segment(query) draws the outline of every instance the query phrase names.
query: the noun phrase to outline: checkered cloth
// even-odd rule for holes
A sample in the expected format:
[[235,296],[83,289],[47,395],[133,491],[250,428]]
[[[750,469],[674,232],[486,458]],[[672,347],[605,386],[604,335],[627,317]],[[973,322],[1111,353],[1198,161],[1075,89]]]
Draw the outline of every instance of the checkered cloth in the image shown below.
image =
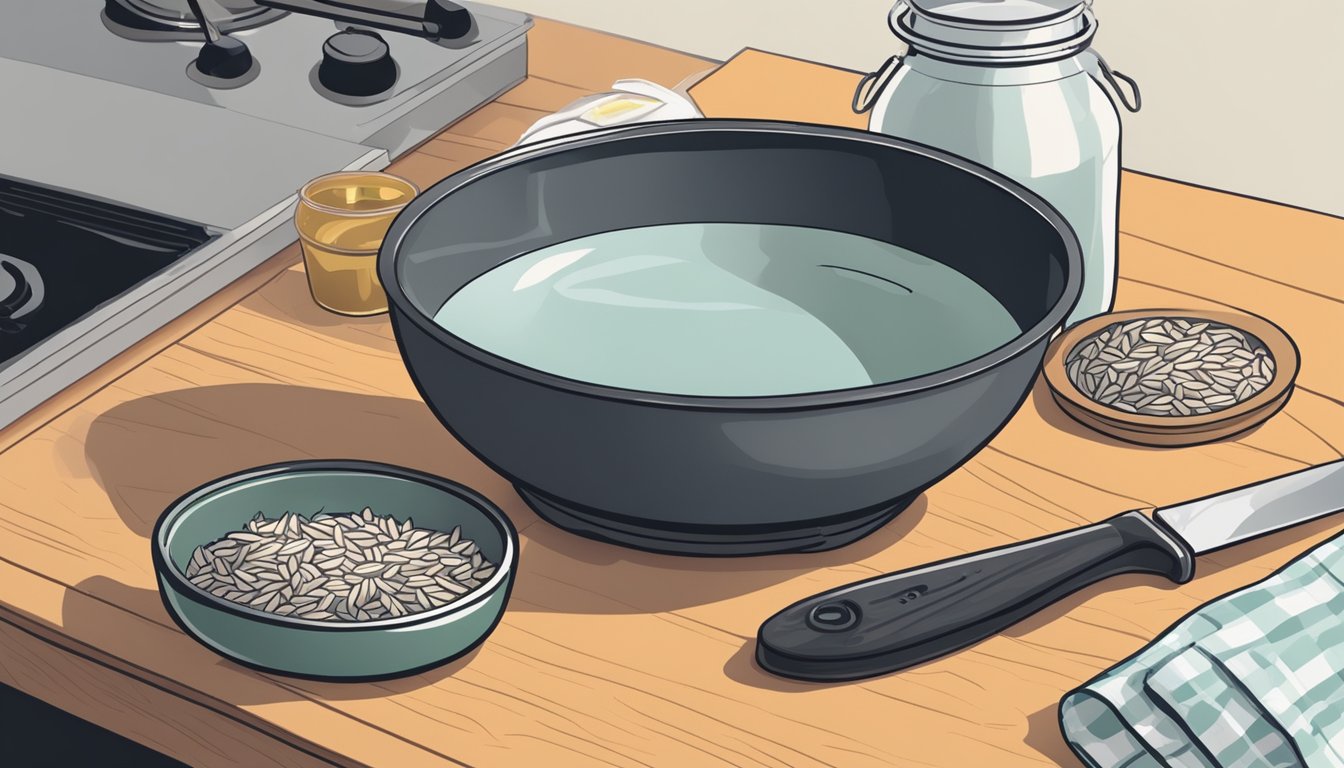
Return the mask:
[[1344,766],[1344,536],[1338,536],[1297,559],[1263,581],[1202,606],[1141,651],[1064,697],[1060,709],[1061,726],[1069,745],[1087,765],[1097,768],[1232,768]]

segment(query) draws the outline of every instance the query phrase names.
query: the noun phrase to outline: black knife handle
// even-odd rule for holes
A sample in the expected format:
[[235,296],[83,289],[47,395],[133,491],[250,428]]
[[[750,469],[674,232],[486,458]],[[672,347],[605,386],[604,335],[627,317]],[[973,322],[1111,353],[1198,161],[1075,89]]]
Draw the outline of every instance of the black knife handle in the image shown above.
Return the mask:
[[848,585],[795,603],[764,622],[758,636],[757,661],[766,670],[785,677],[819,681],[851,680],[897,671],[965,647],[997,633],[1067,595],[1103,579],[1123,573],[1152,573],[1183,584],[1193,576],[1194,554],[1189,547],[1141,513],[1134,510],[1090,526],[992,550],[954,558]]

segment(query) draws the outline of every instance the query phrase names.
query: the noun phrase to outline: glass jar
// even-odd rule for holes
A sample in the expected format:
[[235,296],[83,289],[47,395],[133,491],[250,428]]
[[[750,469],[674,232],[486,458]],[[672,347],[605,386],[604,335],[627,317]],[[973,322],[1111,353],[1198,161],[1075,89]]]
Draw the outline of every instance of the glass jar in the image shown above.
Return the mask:
[[300,190],[295,218],[311,292],[315,301],[329,311],[352,316],[380,314],[388,310],[386,294],[377,277],[377,259],[382,241],[394,219],[420,191],[410,180],[379,172],[338,172],[315,178]]
[[[855,94],[854,107],[857,112],[872,110],[868,129],[941,148],[999,171],[1036,192],[1058,209],[1078,235],[1084,255],[1083,291],[1066,325],[1111,310],[1115,289],[1121,129],[1117,108],[1101,82],[1110,85],[1127,109],[1137,112],[1141,101],[1135,81],[1111,69],[1089,46],[1098,26],[1086,0],[1009,0],[995,3],[960,0],[911,0],[895,4],[888,19],[893,32],[910,47],[904,56],[893,56],[879,71],[863,79]],[[1118,81],[1124,81],[1133,92],[1127,95]]]

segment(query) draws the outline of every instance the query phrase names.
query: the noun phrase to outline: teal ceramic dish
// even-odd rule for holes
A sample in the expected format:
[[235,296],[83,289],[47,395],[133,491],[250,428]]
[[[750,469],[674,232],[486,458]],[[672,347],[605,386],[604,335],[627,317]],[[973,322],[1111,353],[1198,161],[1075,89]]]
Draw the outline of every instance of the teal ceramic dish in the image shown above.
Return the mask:
[[[499,622],[508,600],[516,570],[518,546],[517,531],[501,511],[481,495],[447,480],[407,469],[369,462],[333,460],[296,462],[261,467],[219,479],[193,491],[169,506],[153,531],[152,554],[165,607],[183,631],[216,652],[242,664],[265,671],[314,679],[349,681],[381,679],[415,673],[456,659],[478,646]],[[366,506],[401,520],[411,516],[416,526],[447,532],[460,525],[464,536],[473,539],[497,569],[485,583],[453,604],[403,617],[356,623],[338,623],[273,615],[217,598],[185,579],[184,570],[195,548],[239,529],[259,511],[272,518],[288,511],[308,517],[321,512],[356,512]]]

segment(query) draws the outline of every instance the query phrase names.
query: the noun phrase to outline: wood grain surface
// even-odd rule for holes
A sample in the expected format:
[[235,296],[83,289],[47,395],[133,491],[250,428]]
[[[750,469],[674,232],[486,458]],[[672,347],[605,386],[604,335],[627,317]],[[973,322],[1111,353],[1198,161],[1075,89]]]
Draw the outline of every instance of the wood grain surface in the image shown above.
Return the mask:
[[[1181,588],[1150,578],[1123,578],[1070,597],[1062,604],[962,653],[884,678],[830,686],[775,679],[753,666],[753,636],[760,622],[786,603],[858,578],[1084,524],[1127,509],[1177,501],[1341,457],[1344,440],[1344,377],[1336,339],[1344,320],[1344,221],[1126,173],[1123,191],[1120,306],[1235,306],[1269,316],[1294,335],[1304,354],[1300,387],[1282,414],[1232,442],[1174,450],[1143,449],[1097,437],[1067,420],[1040,386],[996,441],[889,525],[856,544],[823,554],[711,560],[652,555],[576,538],[537,520],[508,485],[451,438],[419,400],[400,360],[387,318],[340,318],[314,306],[297,263],[204,324],[176,325],[182,339],[133,366],[117,365],[84,399],[46,407],[0,460],[0,679],[188,762],[209,765],[322,762],[356,766],[955,766],[1076,765],[1059,736],[1055,708],[1061,695],[1137,649],[1198,604],[1255,580],[1344,526],[1344,521],[1323,520],[1201,559],[1201,577]],[[390,683],[310,683],[240,668],[196,644],[171,624],[156,593],[147,534],[164,507],[184,491],[221,474],[270,462],[311,457],[372,459],[410,466],[464,482],[499,503],[521,530],[520,571],[509,611],[486,645],[449,666]],[[507,146],[535,118],[620,77],[640,76],[671,86],[713,65],[705,60],[543,21],[533,30],[530,79],[429,142],[392,168],[424,185]],[[691,91],[708,114],[855,123],[847,103],[857,75],[748,50]]]

